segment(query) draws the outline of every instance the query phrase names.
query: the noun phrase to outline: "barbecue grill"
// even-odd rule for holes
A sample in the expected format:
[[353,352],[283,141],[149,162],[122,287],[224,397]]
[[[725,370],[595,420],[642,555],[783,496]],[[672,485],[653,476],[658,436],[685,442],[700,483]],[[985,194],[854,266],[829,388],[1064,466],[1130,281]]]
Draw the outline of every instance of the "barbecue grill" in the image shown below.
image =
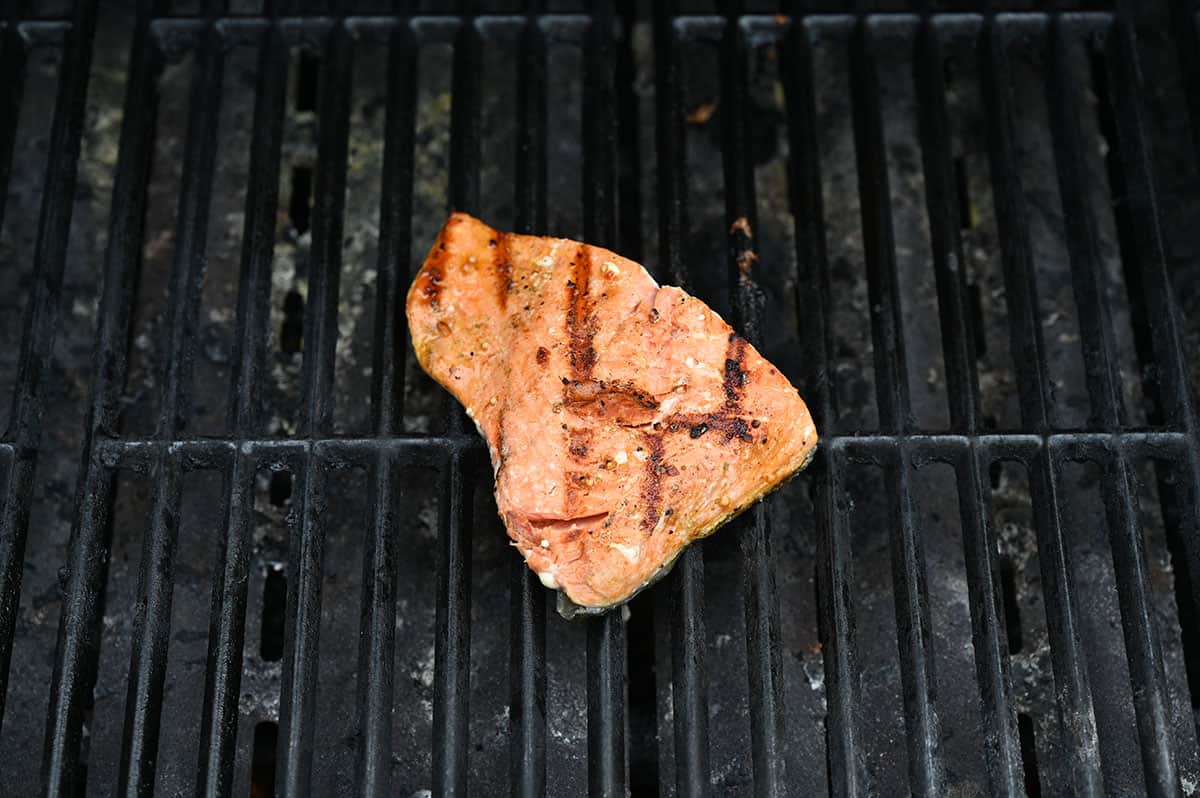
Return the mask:
[[[85,1],[9,4],[0,31],[0,787],[4,795],[623,795],[1193,795],[1200,786],[1200,454],[1194,398],[1200,375],[1200,288],[1188,266],[1199,250],[1200,55],[1193,2],[828,3],[470,4],[466,6],[142,1],[136,8]],[[403,319],[404,291],[451,206],[515,231],[570,236],[615,249],[712,304],[801,388],[823,439],[807,472],[680,559],[671,576],[618,612],[570,623],[508,545],[494,508],[485,448],[459,408],[414,365]]]

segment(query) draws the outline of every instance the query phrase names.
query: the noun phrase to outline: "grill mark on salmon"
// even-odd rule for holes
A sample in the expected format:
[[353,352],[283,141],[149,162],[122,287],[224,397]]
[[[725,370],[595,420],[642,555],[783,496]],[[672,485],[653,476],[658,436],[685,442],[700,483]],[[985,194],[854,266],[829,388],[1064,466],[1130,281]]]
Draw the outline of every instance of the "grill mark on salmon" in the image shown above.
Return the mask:
[[489,240],[489,246],[493,255],[493,263],[497,286],[497,295],[501,310],[506,309],[508,296],[513,291],[514,283],[512,276],[512,268],[508,250],[508,234],[501,233],[497,236]]
[[742,389],[747,382],[747,374],[743,369],[747,342],[743,337],[730,333],[724,369],[723,389],[726,399],[726,405],[731,408],[736,408],[740,406]]
[[592,314],[593,303],[590,291],[590,278],[591,262],[585,245],[579,245],[571,262],[572,276],[567,282],[568,296],[566,322],[569,339],[569,359],[574,380],[582,380],[590,378],[596,359],[593,341],[595,330]]
[[543,346],[539,346],[535,356],[538,364],[543,366],[547,364],[549,357],[549,351]]
[[641,494],[643,513],[640,525],[644,533],[650,534],[658,523],[662,504],[662,477],[666,473],[665,448],[662,436],[651,433],[643,433],[644,444],[649,453],[647,458]]
[[[567,283],[566,323],[569,341],[569,362],[573,380],[566,381],[563,391],[564,403],[573,408],[579,405],[572,402],[572,388],[589,381],[597,358],[593,346],[594,331],[592,299],[590,293],[590,260],[585,246],[581,245],[576,248],[571,264],[571,277]],[[566,510],[568,514],[573,514],[587,482],[586,476],[580,479],[575,471],[568,474],[566,481]],[[571,427],[568,432],[568,446],[572,456],[578,462],[585,458],[589,450],[590,433],[583,439],[586,429]]]
[[568,436],[568,450],[573,457],[577,460],[583,460],[589,453],[592,441],[592,431],[586,428],[577,428],[569,430]]
[[674,414],[665,419],[663,425],[666,431],[671,432],[687,431],[692,439],[697,439],[711,431],[719,433],[723,436],[722,443],[727,444],[735,439],[746,442],[753,442],[754,438],[751,432],[751,424],[739,416],[720,413],[708,414]]

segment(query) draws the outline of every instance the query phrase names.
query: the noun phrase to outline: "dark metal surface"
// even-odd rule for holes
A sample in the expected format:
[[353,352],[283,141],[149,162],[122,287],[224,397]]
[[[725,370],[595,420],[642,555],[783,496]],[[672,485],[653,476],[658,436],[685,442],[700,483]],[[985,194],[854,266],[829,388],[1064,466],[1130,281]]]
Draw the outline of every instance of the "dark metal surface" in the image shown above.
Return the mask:
[[[1200,455],[1194,393],[1194,280],[1173,267],[1200,234],[1172,214],[1195,201],[1196,35],[1190,3],[906,4],[618,3],[385,7],[142,2],[136,7],[13,8],[0,22],[0,781],[2,794],[849,795],[1192,794],[1199,784]],[[518,231],[572,236],[617,249],[716,307],[802,390],[823,438],[812,468],[680,560],[671,576],[620,612],[568,623],[508,546],[492,500],[485,451],[461,410],[414,365],[403,319],[403,296],[433,234],[452,206]],[[1163,107],[1188,108],[1192,130],[1164,121]]]

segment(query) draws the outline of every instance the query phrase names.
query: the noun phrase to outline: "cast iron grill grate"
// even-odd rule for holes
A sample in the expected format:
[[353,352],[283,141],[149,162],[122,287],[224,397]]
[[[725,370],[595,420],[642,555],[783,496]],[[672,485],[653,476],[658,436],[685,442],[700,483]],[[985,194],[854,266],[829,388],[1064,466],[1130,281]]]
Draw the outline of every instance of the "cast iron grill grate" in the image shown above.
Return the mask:
[[[1197,192],[1161,201],[1155,157],[1194,175],[1200,84],[1191,4],[940,3],[914,14],[901,3],[720,7],[598,3],[597,8],[331,8],[147,2],[130,12],[82,2],[65,9],[14,7],[0,23],[0,581],[0,765],[6,794],[655,794],[1191,794],[1200,780],[1195,707],[1200,703],[1200,467],[1193,402],[1195,321],[1179,313],[1171,267],[1196,231],[1172,214]],[[547,594],[507,547],[490,498],[485,451],[461,412],[414,367],[403,328],[403,292],[449,206],[520,231],[570,235],[619,250],[716,306],[801,387],[824,438],[811,470],[680,561],[672,576],[621,614],[569,625],[547,611]],[[1156,115],[1173,104],[1191,110],[1191,137]],[[1168,36],[1178,45],[1148,58],[1145,38]]]

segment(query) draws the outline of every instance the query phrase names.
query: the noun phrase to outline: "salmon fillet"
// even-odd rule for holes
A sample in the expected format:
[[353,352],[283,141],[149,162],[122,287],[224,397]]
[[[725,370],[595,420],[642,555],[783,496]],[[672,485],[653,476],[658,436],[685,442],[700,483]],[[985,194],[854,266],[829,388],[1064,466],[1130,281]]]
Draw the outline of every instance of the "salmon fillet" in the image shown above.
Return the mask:
[[676,287],[659,286],[640,265],[602,248],[563,239],[501,233],[469,215],[454,212],[441,231],[406,297],[412,343],[421,366],[462,403],[486,440],[494,470],[497,507],[515,547],[547,587],[564,592],[577,611],[596,612],[618,605],[665,573],[686,545],[707,535],[808,463],[818,438],[806,405],[787,379],[704,303]]

